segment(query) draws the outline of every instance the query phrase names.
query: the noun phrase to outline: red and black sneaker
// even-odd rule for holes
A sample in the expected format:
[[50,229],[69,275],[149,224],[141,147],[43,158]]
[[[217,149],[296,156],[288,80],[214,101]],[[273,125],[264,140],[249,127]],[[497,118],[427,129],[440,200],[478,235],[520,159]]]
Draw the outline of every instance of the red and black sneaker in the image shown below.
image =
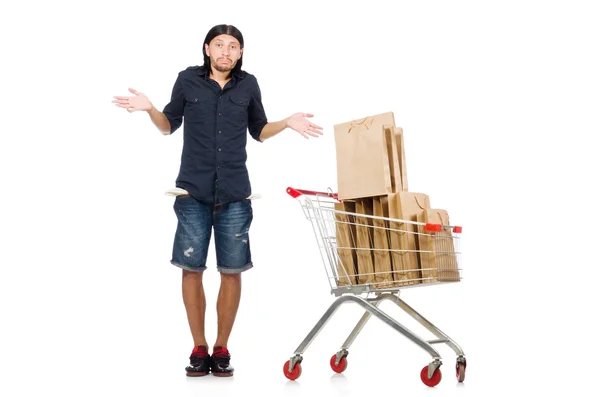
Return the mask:
[[233,375],[234,369],[230,364],[230,360],[231,356],[227,348],[219,346],[215,346],[213,350],[211,361],[211,370],[214,376],[223,377],[228,377]]
[[193,350],[191,356],[189,357],[190,361],[190,365],[186,367],[186,376],[196,377],[208,375],[210,368],[211,358],[208,352],[207,346],[196,346]]

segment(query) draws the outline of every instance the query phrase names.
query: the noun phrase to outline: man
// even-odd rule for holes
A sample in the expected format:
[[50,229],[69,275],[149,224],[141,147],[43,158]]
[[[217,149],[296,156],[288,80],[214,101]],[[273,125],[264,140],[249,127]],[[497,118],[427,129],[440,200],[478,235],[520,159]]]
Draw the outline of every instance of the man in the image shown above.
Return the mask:
[[[256,141],[263,142],[289,127],[306,138],[322,136],[322,128],[307,120],[312,114],[296,113],[280,121],[268,123],[261,99],[261,93],[255,76],[241,70],[244,41],[241,32],[232,25],[217,25],[207,33],[203,46],[204,66],[189,67],[179,73],[174,85],[170,101],[160,113],[143,93],[129,89],[135,96],[115,96],[113,103],[131,112],[146,111],[154,124],[164,135],[171,135],[184,123],[184,141],[179,174],[175,186],[186,190],[189,194],[175,197],[174,208],[178,220],[171,263],[183,269],[182,286],[183,298],[194,346],[186,372],[188,376],[203,376],[211,372],[216,376],[232,376],[234,370],[230,364],[230,356],[227,345],[237,312],[241,293],[241,273],[252,267],[249,239],[249,229],[253,218],[250,199],[251,189],[246,163],[247,131]],[[203,272],[206,268],[207,251],[213,228],[215,232],[216,265],[221,277],[221,283],[217,301],[218,333],[210,355],[208,349],[204,326],[206,303],[202,281]]]

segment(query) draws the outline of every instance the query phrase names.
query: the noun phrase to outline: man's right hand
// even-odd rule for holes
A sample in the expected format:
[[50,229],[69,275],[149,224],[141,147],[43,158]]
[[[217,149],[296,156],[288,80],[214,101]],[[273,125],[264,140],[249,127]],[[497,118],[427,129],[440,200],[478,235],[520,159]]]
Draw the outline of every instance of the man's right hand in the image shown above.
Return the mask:
[[143,111],[149,111],[154,107],[146,95],[132,88],[128,90],[136,96],[114,96],[115,100],[111,103],[115,103],[117,107],[125,108],[128,112]]

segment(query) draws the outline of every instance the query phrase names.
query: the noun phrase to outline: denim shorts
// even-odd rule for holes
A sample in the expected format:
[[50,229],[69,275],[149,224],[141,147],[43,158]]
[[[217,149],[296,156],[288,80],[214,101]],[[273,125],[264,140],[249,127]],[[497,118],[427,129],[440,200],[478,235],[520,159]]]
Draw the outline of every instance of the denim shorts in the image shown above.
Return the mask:
[[177,196],[173,206],[178,221],[174,241],[171,264],[186,270],[200,272],[206,270],[206,264],[209,244],[214,230],[217,271],[223,273],[240,273],[253,267],[250,248],[249,231],[253,216],[251,201],[246,200],[216,205],[204,203],[190,196]]

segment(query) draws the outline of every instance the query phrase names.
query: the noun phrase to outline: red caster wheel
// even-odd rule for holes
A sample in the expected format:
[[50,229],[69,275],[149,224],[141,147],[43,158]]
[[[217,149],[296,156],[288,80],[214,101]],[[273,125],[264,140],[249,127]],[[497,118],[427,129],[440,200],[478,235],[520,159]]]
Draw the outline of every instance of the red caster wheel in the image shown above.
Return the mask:
[[463,382],[465,378],[466,364],[467,363],[463,363],[457,362],[456,367],[456,375],[458,382]]
[[289,373],[289,368],[290,360],[289,360],[284,364],[283,369],[283,371],[286,378],[293,381],[299,378],[302,372],[302,369],[300,363],[296,363],[292,371],[290,372]]
[[422,370],[420,374],[421,379],[424,384],[430,387],[433,387],[439,384],[442,377],[441,372],[438,367],[434,372],[431,378],[428,378],[428,371],[429,367],[427,364]]
[[342,373],[347,367],[347,361],[346,356],[343,356],[340,360],[338,365],[336,365],[336,354],[334,354],[331,358],[330,363],[332,370],[337,373]]

